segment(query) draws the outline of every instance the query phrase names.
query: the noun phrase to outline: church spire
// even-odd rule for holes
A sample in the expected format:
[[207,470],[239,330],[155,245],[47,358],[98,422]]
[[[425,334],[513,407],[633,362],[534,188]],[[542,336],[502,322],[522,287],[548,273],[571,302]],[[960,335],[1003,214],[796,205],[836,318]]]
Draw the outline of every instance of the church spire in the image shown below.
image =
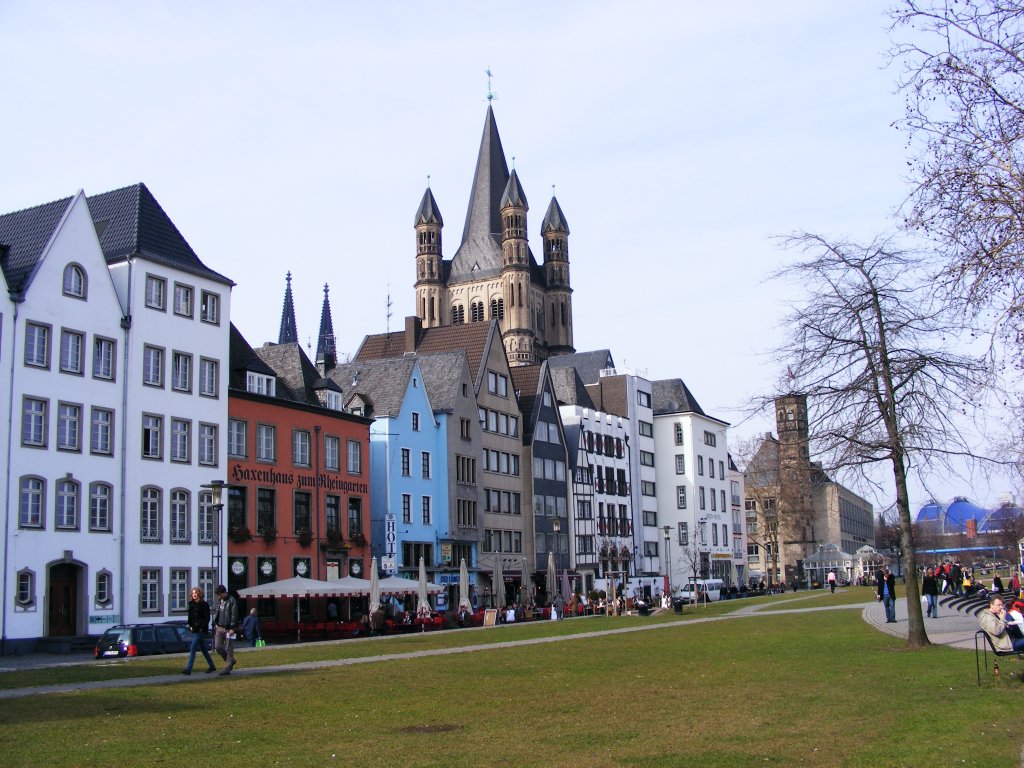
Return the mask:
[[290,271],[286,274],[286,287],[278,340],[278,344],[294,343],[298,343],[297,331],[293,299],[291,285],[291,274]]
[[328,372],[334,369],[337,363],[334,332],[329,301],[329,287],[325,282],[324,289],[324,294],[316,359],[316,364],[322,375],[326,376]]
[[502,231],[501,212],[501,199],[509,178],[509,172],[499,134],[497,128],[492,107],[488,104],[484,128],[479,151],[462,241],[464,244],[473,237],[499,236]]

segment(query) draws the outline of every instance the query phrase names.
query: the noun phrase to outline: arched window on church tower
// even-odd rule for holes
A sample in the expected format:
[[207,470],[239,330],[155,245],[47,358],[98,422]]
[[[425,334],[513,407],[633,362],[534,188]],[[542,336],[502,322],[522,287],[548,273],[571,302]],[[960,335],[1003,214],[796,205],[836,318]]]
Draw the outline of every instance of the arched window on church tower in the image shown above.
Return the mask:
[[484,305],[482,301],[476,301],[471,304],[471,322],[479,322],[485,320],[484,311]]
[[502,320],[504,317],[504,313],[503,298],[496,298],[491,300],[490,313],[491,319],[495,319]]
[[564,328],[567,324],[567,311],[565,301],[563,300],[560,305],[561,313],[561,324]]
[[451,322],[453,325],[462,324],[465,322],[465,308],[461,305],[453,305],[451,309]]

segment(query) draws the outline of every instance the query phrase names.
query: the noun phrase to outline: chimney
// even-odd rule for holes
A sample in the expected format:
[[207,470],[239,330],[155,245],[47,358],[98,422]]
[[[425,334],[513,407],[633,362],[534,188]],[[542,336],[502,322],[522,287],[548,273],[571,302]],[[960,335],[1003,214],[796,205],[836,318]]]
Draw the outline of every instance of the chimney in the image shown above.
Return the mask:
[[417,316],[408,316],[405,321],[405,353],[410,354],[415,353],[422,334],[422,320]]

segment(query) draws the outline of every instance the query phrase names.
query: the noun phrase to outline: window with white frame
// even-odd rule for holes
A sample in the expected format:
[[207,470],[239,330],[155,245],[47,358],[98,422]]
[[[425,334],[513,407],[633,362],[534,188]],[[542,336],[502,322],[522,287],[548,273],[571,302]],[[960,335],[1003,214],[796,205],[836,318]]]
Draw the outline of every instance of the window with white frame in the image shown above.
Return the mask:
[[716,478],[715,469],[715,464],[714,460],[709,458],[708,463],[709,476],[712,478]]
[[191,435],[191,422],[187,420],[172,418],[170,424],[171,429],[170,440],[170,460],[174,462],[186,463],[190,461]]
[[215,541],[216,531],[216,510],[213,504],[213,497],[211,491],[201,491],[198,496],[198,543],[201,545],[207,545],[211,544]]
[[76,264],[68,264],[64,269],[62,285],[62,289],[63,295],[75,298],[82,299],[86,299],[86,275],[84,269],[80,266]]
[[193,287],[176,283],[174,285],[173,308],[174,315],[191,318],[193,315]]
[[110,484],[102,482],[92,482],[89,489],[89,527],[92,532],[110,532],[112,528],[112,496],[113,490]]
[[293,465],[302,467],[306,467],[310,466],[310,432],[303,430],[293,430]]
[[700,485],[699,489],[699,508],[702,510],[706,508],[705,491],[705,487]]
[[199,395],[205,397],[218,397],[219,388],[218,387],[219,365],[218,361],[212,359],[200,357],[199,384]]
[[81,447],[81,405],[66,403],[58,403],[57,450],[72,451],[79,451]]
[[172,390],[184,392],[190,392],[192,387],[192,355],[181,352],[173,352],[172,357]]
[[19,480],[19,528],[45,528],[44,512],[45,506],[45,480],[35,476],[25,476]]
[[36,603],[36,580],[34,571],[27,568],[23,568],[17,572],[15,599],[16,607],[20,610],[26,610],[34,608]]
[[488,392],[496,395],[500,397],[507,397],[508,381],[507,377],[494,371],[488,371]]
[[143,384],[148,386],[159,387],[163,387],[164,350],[161,348],[145,344],[143,352]]
[[678,534],[677,539],[680,546],[689,546],[689,539],[688,522],[678,522]]
[[340,469],[340,438],[334,436],[326,435],[324,441],[324,460],[326,469],[336,471]]
[[141,489],[140,522],[140,537],[142,542],[157,543],[162,540],[162,522],[161,517],[162,493],[159,488],[148,486]]
[[54,524],[56,529],[67,530],[77,530],[79,526],[79,510],[80,486],[78,482],[64,478],[55,482],[55,515]]
[[113,439],[113,424],[114,416],[113,411],[103,408],[93,407],[91,411],[90,442],[90,450],[92,454],[107,455],[112,455]]
[[675,445],[684,445],[684,436],[683,427],[682,423],[674,423],[674,439]]
[[685,474],[685,454],[675,454],[675,474]]
[[199,427],[198,444],[198,464],[205,466],[216,466],[217,462],[218,444],[217,436],[218,426],[214,424],[204,423],[200,423]]
[[169,613],[185,613],[188,609],[188,598],[190,575],[189,569],[177,568],[171,568],[170,573],[169,596]]
[[162,614],[162,605],[161,601],[162,591],[162,568],[141,568],[140,573],[140,598],[139,611],[144,614]]
[[22,445],[28,447],[46,447],[47,441],[47,422],[48,402],[43,399],[31,397],[24,397],[23,402],[22,427]]
[[248,372],[247,375],[247,392],[273,397],[276,393],[276,377],[270,376]]
[[247,422],[243,420],[233,419],[229,419],[228,424],[229,429],[228,436],[228,455],[233,458],[247,458]]
[[676,486],[677,502],[677,508],[682,509],[687,509],[687,490],[686,486]]
[[[347,440],[347,470],[349,474],[361,475],[361,442],[353,440]],[[403,449],[403,459],[404,475],[408,476],[409,473],[408,468],[409,455],[408,449]]]
[[704,475],[704,460],[703,456],[697,455],[697,469],[699,477]]
[[165,279],[151,275],[147,275],[145,286],[145,305],[150,308],[162,311],[166,309],[166,300],[167,284]]
[[276,440],[275,427],[271,425],[257,424],[256,431],[256,457],[258,461],[274,462],[276,457],[275,440]]
[[49,362],[50,326],[32,322],[26,322],[24,361],[26,366],[49,368]]
[[170,494],[170,543],[175,544],[190,544],[190,495],[188,491],[183,489],[173,489]]
[[103,609],[112,607],[113,603],[113,576],[111,572],[105,569],[97,572],[95,582],[94,599],[96,607]]
[[219,304],[220,296],[216,293],[206,291],[202,291],[201,298],[201,320],[206,323],[219,324]]
[[93,377],[98,379],[111,380],[115,379],[115,358],[116,342],[110,339],[96,336],[94,340],[93,369]]
[[215,585],[218,579],[217,570],[213,568],[198,568],[198,585],[203,591],[204,595],[208,596],[214,594]]
[[716,445],[717,439],[715,434],[709,431],[704,431],[704,444],[708,446],[715,447]]
[[80,332],[61,329],[61,340],[59,368],[61,372],[71,374],[80,375],[84,373],[83,354],[85,342],[85,335]]

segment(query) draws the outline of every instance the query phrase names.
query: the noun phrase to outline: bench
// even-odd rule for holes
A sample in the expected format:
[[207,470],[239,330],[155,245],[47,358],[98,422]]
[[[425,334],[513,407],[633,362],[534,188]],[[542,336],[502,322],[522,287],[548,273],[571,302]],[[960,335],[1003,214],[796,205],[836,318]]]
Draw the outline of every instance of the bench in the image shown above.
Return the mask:
[[987,672],[988,669],[987,653],[990,649],[993,654],[993,675],[999,675],[999,666],[998,661],[999,657],[1016,656],[1024,658],[1024,654],[1014,650],[1006,651],[997,650],[990,636],[983,630],[978,629],[975,634],[975,644],[976,662],[977,682],[980,687],[981,682],[980,667],[982,658],[984,658],[984,664]]

